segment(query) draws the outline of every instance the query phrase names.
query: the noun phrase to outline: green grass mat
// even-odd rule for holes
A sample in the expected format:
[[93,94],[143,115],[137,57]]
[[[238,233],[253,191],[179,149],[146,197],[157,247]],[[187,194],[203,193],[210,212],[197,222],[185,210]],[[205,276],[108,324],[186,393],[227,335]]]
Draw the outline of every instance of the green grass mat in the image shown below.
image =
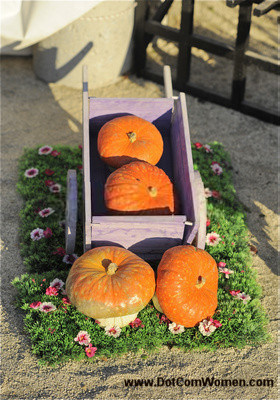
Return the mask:
[[[54,149],[26,149],[19,163],[19,173],[18,190],[25,200],[24,206],[21,212],[20,240],[21,254],[28,273],[14,279],[12,283],[17,289],[17,305],[27,313],[24,320],[26,332],[30,335],[33,353],[37,355],[39,362],[53,364],[70,359],[87,359],[90,363],[101,357],[109,357],[128,352],[142,351],[142,356],[146,357],[149,352],[165,345],[169,347],[176,346],[186,351],[194,349],[203,349],[214,350],[220,347],[241,347],[247,344],[256,345],[269,339],[266,328],[267,319],[260,302],[261,290],[256,281],[256,275],[251,266],[251,258],[243,207],[237,199],[233,185],[230,160],[222,145],[216,142],[204,146],[198,143],[192,144],[194,167],[200,171],[207,193],[207,242],[206,249],[214,258],[219,266],[218,307],[214,316],[216,328],[208,337],[201,326],[186,329],[181,333],[175,334],[170,331],[170,322],[150,304],[138,314],[139,321],[122,329],[118,337],[109,334],[94,321],[77,311],[72,305],[68,304],[66,295],[63,291],[65,285],[54,295],[45,294],[47,289],[56,277],[65,282],[74,257],[66,257],[64,249],[64,228],[63,224],[65,209],[66,179],[68,169],[77,169],[79,189],[79,202],[81,206],[82,182],[82,152],[80,148],[58,146]],[[91,345],[97,349],[94,356],[89,357],[84,349],[90,349],[74,340],[80,331],[86,331],[90,337]],[[35,302],[50,303],[57,308],[51,312],[44,312],[29,306]],[[77,233],[77,256],[82,255],[82,227],[80,221]]]

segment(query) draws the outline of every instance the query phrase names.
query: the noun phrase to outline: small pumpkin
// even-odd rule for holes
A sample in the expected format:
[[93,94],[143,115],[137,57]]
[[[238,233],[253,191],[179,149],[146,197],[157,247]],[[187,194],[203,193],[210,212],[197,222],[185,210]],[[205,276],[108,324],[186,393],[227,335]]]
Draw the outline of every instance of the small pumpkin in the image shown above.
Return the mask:
[[183,245],[168,249],[164,254],[158,266],[157,272],[156,291],[156,296],[154,304],[157,309],[157,300],[159,304],[162,312],[172,321],[185,327],[192,327],[205,318],[213,316],[217,306],[218,272],[215,260],[204,250],[196,248],[190,245]]
[[163,140],[161,135],[157,128],[152,123],[134,115],[128,115],[112,119],[103,125],[98,134],[98,142],[97,140],[98,151],[103,161],[113,168],[118,168],[132,161],[139,160],[147,161],[151,164],[156,165],[162,156],[163,150]]
[[112,173],[108,178],[105,184],[104,197],[106,206],[112,213],[123,214],[134,214],[156,215],[173,214],[175,211],[175,201],[174,188],[169,178],[162,169],[142,161],[137,161],[123,166]]
[[133,253],[123,248],[114,246],[103,246],[88,251],[76,260],[72,266],[66,281],[66,292],[72,304],[82,313],[99,321],[101,325],[110,327],[117,326],[122,327],[128,324],[137,318],[137,313],[145,307],[151,299],[154,293],[155,287],[155,279],[154,272],[150,265]]

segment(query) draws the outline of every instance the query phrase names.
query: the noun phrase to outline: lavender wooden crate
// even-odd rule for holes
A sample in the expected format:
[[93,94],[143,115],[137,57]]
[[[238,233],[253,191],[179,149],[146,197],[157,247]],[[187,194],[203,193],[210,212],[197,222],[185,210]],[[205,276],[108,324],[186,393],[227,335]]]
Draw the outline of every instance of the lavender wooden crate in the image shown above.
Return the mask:
[[[196,236],[199,228],[199,215],[202,202],[198,201],[199,191],[203,190],[200,179],[194,174],[190,139],[185,95],[181,92],[178,98],[98,98],[88,97],[87,80],[84,76],[83,95],[83,160],[84,182],[84,250],[105,245],[112,245],[121,246],[130,250],[147,260],[159,259],[168,248],[182,244],[192,243]],[[164,143],[164,151],[162,157],[157,166],[163,169],[173,182],[175,186],[180,199],[180,215],[160,216],[109,216],[104,203],[104,183],[111,172],[107,165],[100,159],[97,149],[97,138],[99,130],[105,123],[114,118],[131,114],[136,115],[149,121],[157,127],[162,135]],[[201,237],[197,246],[203,248],[205,238]]]

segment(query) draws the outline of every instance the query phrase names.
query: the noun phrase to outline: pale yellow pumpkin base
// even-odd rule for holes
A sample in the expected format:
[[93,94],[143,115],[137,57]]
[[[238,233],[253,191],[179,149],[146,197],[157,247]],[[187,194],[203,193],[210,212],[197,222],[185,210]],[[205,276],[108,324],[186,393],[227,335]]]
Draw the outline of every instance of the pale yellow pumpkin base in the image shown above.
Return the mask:
[[138,312],[137,313],[123,316],[118,317],[114,317],[108,318],[98,319],[99,325],[102,327],[106,327],[110,328],[115,327],[119,327],[121,328],[125,326],[129,325],[129,323],[134,321],[137,318]]
[[154,306],[159,312],[164,313],[159,303],[156,293],[155,293],[152,299]]

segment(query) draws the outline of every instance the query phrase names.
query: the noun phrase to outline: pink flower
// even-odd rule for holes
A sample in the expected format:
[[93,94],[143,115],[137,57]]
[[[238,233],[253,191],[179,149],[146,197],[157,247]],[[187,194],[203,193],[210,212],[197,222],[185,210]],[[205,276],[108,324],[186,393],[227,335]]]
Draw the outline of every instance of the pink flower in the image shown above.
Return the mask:
[[46,290],[46,295],[53,296],[57,296],[58,294],[58,292],[56,288],[54,287],[49,286]]
[[49,189],[52,193],[59,193],[61,190],[61,185],[59,184],[54,184],[50,186]]
[[244,293],[239,293],[237,294],[237,298],[243,301],[244,304],[247,304],[248,301],[251,300],[251,297],[243,292]]
[[135,319],[135,320],[129,323],[129,325],[133,328],[144,327],[144,325],[140,319],[138,318]]
[[221,175],[223,171],[222,167],[220,165],[218,162],[212,162],[211,165],[211,167],[213,171],[216,175]]
[[50,287],[53,287],[57,289],[58,290],[60,290],[64,284],[65,283],[61,280],[57,278],[56,278],[50,283]]
[[63,303],[67,305],[71,305],[71,303],[68,297],[63,297],[65,298],[62,298]]
[[34,241],[40,240],[40,239],[44,238],[44,233],[43,229],[39,228],[35,228],[30,234],[31,239]]
[[207,219],[206,223],[206,227],[208,227],[212,224],[211,223],[210,219]]
[[232,290],[229,292],[233,297],[237,297],[240,292],[240,290],[234,291],[236,290]]
[[34,302],[30,304],[30,308],[36,309],[40,307],[41,303],[40,301],[35,301],[37,302]]
[[53,329],[49,328],[48,329],[51,333],[52,335],[55,331],[55,329],[51,330]]
[[199,331],[201,332],[203,336],[209,336],[216,330],[216,326],[214,325],[213,324],[211,320],[204,319],[203,321],[199,323]]
[[41,155],[47,155],[51,153],[52,151],[52,147],[45,145],[47,146],[44,146],[40,148],[39,147],[38,154]]
[[212,323],[216,328],[217,328],[222,326],[222,322],[221,324],[218,320],[213,320]]
[[45,231],[44,230],[43,234],[45,238],[50,238],[53,234],[51,228],[47,227]]
[[213,153],[213,151],[210,146],[211,145],[206,145],[208,144],[204,145],[204,148],[207,153]]
[[212,197],[216,198],[217,199],[221,199],[221,195],[219,191],[213,190],[212,193]]
[[48,176],[52,176],[53,175],[55,171],[54,171],[50,169],[46,169],[45,172],[46,175]]
[[231,270],[227,268],[223,267],[219,267],[219,272],[224,273],[226,278],[229,279],[229,275],[234,274],[234,271]]
[[221,261],[222,262],[220,262],[216,265],[220,268],[222,268],[226,267],[226,263]]
[[81,149],[84,147],[81,145],[79,145],[78,148]]
[[54,305],[50,302],[45,302],[41,303],[41,304],[39,308],[39,310],[46,313],[51,312],[56,310],[56,306]]
[[37,168],[29,168],[31,169],[27,169],[24,174],[25,176],[25,177],[29,178],[33,178],[38,175],[39,171]]
[[215,232],[211,232],[206,235],[206,244],[210,246],[215,246],[219,243],[221,239],[219,235]]
[[78,257],[76,254],[72,254],[70,255],[66,255],[64,256],[62,261],[67,264],[73,264]]
[[47,217],[56,211],[49,207],[47,208],[46,208],[38,212],[39,215],[43,218]]
[[172,322],[163,314],[160,319],[160,323],[159,321],[160,325],[161,323],[165,323],[168,324]]
[[85,331],[80,331],[77,336],[78,337],[74,338],[74,341],[77,341],[80,345],[84,345],[88,346],[90,343],[90,338],[89,334]]
[[194,144],[197,150],[198,149],[199,149],[203,147],[203,145],[199,142],[198,142],[194,143]]
[[97,348],[96,347],[92,347],[92,345],[93,344],[89,343],[88,347],[85,348],[86,355],[89,357],[93,357],[94,356],[96,351],[97,351]]
[[185,329],[184,326],[180,325],[177,325],[174,321],[173,323],[169,323],[168,328],[171,332],[171,333],[175,334],[179,334],[184,332]]
[[53,150],[51,153],[52,156],[55,157],[61,154],[61,152],[56,151],[58,150]]
[[45,180],[45,185],[48,187],[50,187],[54,185],[56,183],[54,181],[50,180]]
[[58,247],[57,250],[52,253],[52,254],[62,256],[64,256],[66,253],[65,249],[61,247]]
[[119,337],[121,333],[121,328],[116,326],[117,327],[105,327],[105,334],[109,336],[113,336],[115,338]]
[[205,194],[205,198],[208,198],[212,196],[212,192],[209,188],[205,188],[204,192]]
[[78,165],[77,167],[80,171],[81,169],[82,171],[83,167],[82,165]]

